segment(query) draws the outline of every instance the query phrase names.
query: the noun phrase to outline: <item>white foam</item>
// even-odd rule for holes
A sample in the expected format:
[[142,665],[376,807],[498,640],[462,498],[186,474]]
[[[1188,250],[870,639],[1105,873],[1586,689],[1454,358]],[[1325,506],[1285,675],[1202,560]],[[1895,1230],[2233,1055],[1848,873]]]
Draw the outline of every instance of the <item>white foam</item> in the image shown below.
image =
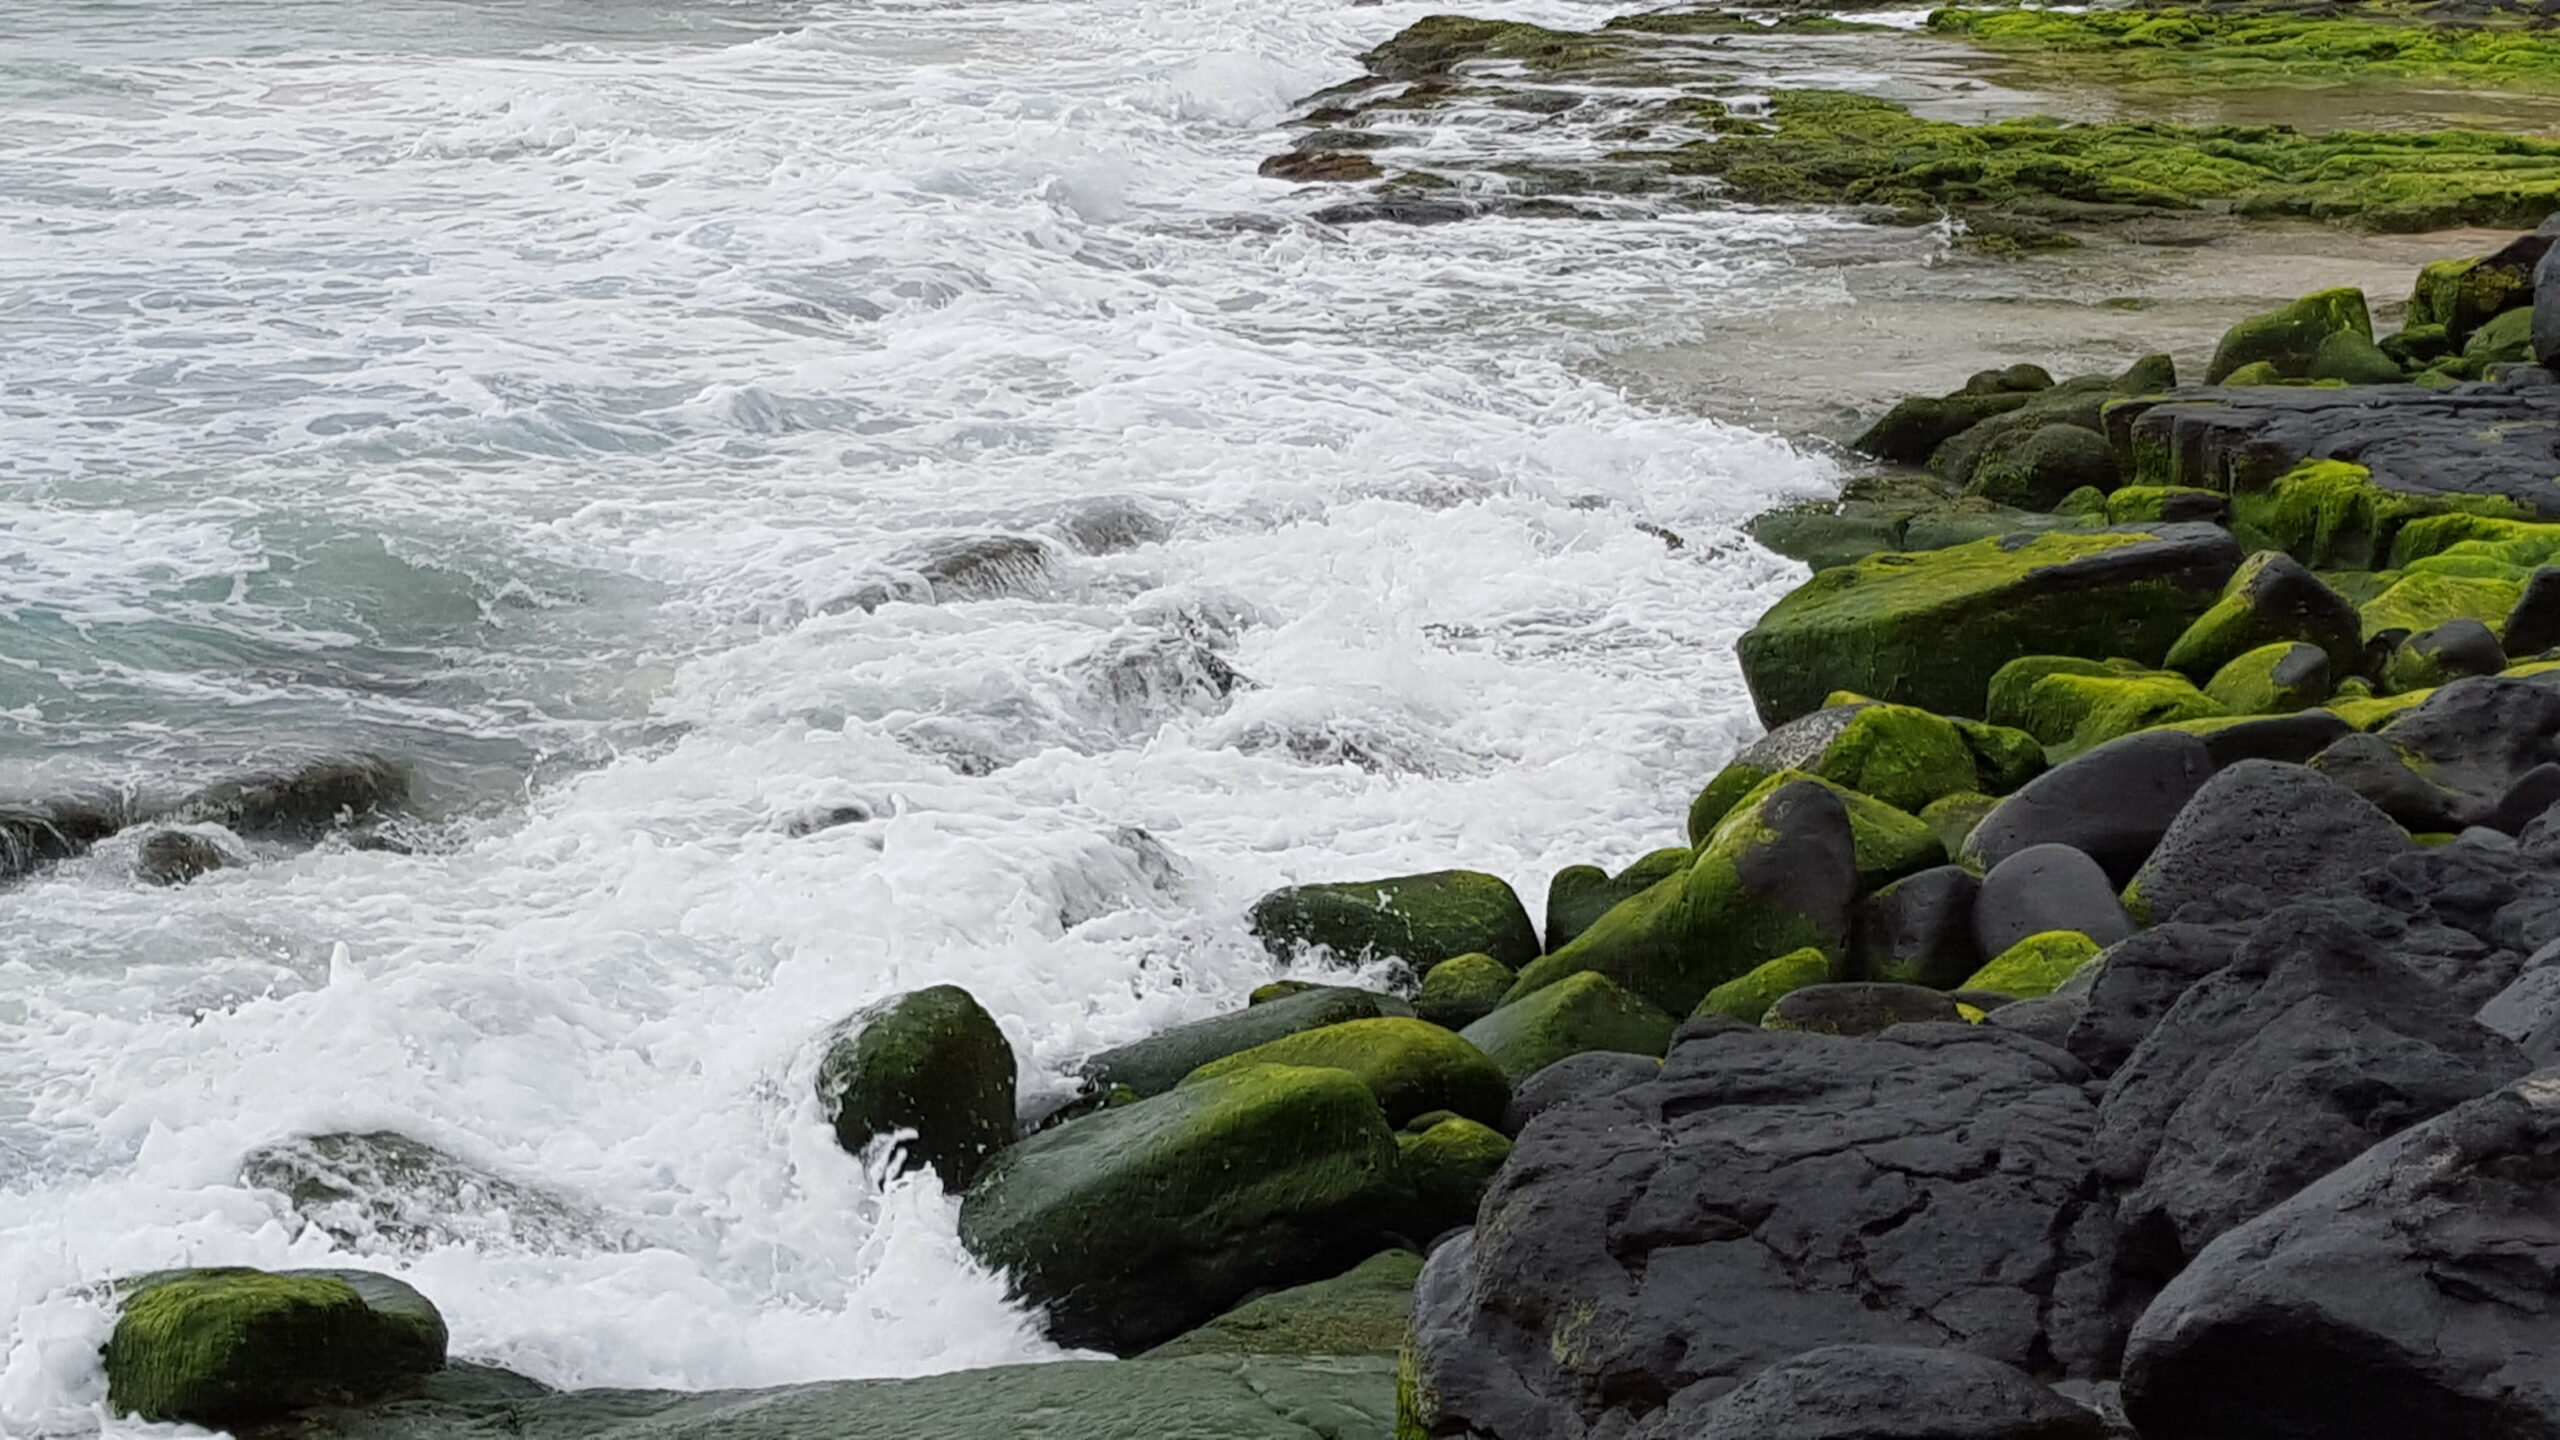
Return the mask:
[[[127,623],[150,719],[84,733],[79,706],[38,708],[44,744],[144,777],[251,676],[157,661],[141,643],[180,621],[312,650],[356,678],[278,684],[241,735],[312,733],[409,754],[461,733],[519,755],[619,757],[501,805],[425,856],[323,849],[152,890],[103,857],[0,892],[0,1432],[97,1430],[103,1277],[186,1262],[398,1267],[446,1310],[457,1350],[567,1384],[722,1386],[938,1370],[1056,1354],[955,1244],[954,1202],[921,1177],[886,1185],[836,1148],[812,1098],[813,1036],[865,1001],[923,983],[966,984],[1004,1024],[1037,1090],[1090,1050],[1234,1004],[1271,972],[1239,917],[1272,884],[1469,864],[1509,877],[1535,908],[1555,868],[1628,859],[1675,837],[1687,796],[1752,727],[1730,643],[1800,571],[1740,538],[1756,508],[1829,485],[1829,467],[1770,438],[1634,405],[1577,368],[1611,344],[1676,337],[1790,284],[1790,221],[1768,216],[1328,230],[1255,168],[1287,103],[1428,7],[1097,4],[860,7],[720,10],[661,4],[483,35],[459,6],[369,39],[361,9],[243,0],[220,23],[314,36],[264,55],[234,38],[70,30],[53,44],[115,101],[90,115],[0,100],[0,299],[16,304],[27,385],[0,395],[0,451],[32,496],[0,514],[12,606]],[[346,1255],[235,1178],[247,1149],[300,1131],[401,1129],[611,1214],[638,1248]],[[993,598],[824,613],[869,575],[943,536],[1004,531],[1088,495],[1137,497],[1172,527],[1122,554],[1055,553],[1037,588]],[[1097,700],[1095,658],[1189,608],[1239,617],[1217,658],[1251,683]],[[288,534],[379,534],[390,561],[305,566],[299,584],[207,600],[201,585],[273,564]],[[424,576],[455,576],[458,611],[411,614]],[[0,780],[40,789],[35,747],[11,747]],[[1570,24],[1601,12],[1558,2],[1515,12]]]

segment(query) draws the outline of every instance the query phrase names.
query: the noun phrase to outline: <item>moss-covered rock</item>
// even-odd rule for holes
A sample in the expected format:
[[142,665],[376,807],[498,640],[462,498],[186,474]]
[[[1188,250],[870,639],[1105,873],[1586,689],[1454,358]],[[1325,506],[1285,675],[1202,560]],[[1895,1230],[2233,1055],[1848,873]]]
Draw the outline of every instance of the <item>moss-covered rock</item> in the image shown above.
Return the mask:
[[2178,523],[2221,523],[2228,518],[2229,499],[2214,491],[2182,486],[2139,485],[2121,487],[2105,497],[2104,517],[2114,525],[2153,522]]
[[840,1026],[823,1057],[816,1082],[820,1102],[844,1150],[859,1155],[881,1135],[905,1129],[914,1134],[902,1144],[904,1170],[930,1165],[953,1194],[968,1188],[986,1159],[1013,1139],[1016,1119],[1016,1060],[997,1023],[967,991],[955,986],[938,986],[896,996],[863,1010]]
[[1331,1068],[1350,1072],[1370,1088],[1391,1124],[1400,1125],[1425,1112],[1444,1110],[1489,1123],[1499,1123],[1510,1101],[1509,1084],[1490,1059],[1458,1034],[1418,1018],[1384,1017],[1351,1021],[1289,1035],[1205,1065],[1184,1081],[1185,1086],[1209,1083],[1264,1065]]
[[2052,508],[2053,513],[2087,518],[2097,523],[2105,523],[2109,498],[2105,490],[2096,485],[2083,485],[2064,495]]
[[[2466,537],[2470,527],[2511,525],[2527,519],[2515,501],[2495,495],[2414,494],[2381,486],[2364,466],[2341,461],[2304,461],[2269,480],[2263,489],[2238,491],[2234,496],[2234,523],[2265,535],[2302,564],[2330,571],[2370,569],[2414,559]],[[2429,538],[2429,548],[2408,548],[2401,543],[2404,530]]]
[[1324,1279],[1376,1250],[1379,1232],[1410,1202],[1394,1136],[1368,1086],[1342,1069],[1261,1065],[1211,1077],[1032,1136],[1000,1153],[963,1200],[958,1221],[961,1241],[982,1263],[1006,1270],[1019,1295],[1049,1311],[1050,1333],[1061,1343],[1133,1353],[1162,1343],[1230,1308],[1252,1291]]
[[2459,347],[2444,325],[2412,322],[2400,331],[2376,342],[2385,355],[2408,371],[2420,371],[2457,354]]
[[1998,807],[2001,797],[1978,792],[1944,797],[1925,808],[1919,817],[1939,841],[1948,855],[1955,856],[1962,854],[1964,840],[1986,815]]
[[1251,929],[1275,955],[1287,960],[1318,946],[1345,960],[1376,956],[1399,958],[1421,970],[1461,954],[1484,953],[1515,967],[1537,956],[1540,940],[1521,902],[1506,881],[1477,871],[1452,870],[1374,880],[1292,886],[1267,894],[1251,909]]
[[2486,255],[2430,262],[2421,269],[2407,307],[2403,336],[2422,328],[2432,328],[2441,334],[2445,349],[2458,349],[2480,326],[2501,313],[2532,301],[2531,265],[2506,263],[2499,257]]
[[1787,769],[1807,772],[1898,809],[1916,810],[1942,794],[1975,788],[1981,781],[1974,751],[1962,730],[1945,718],[1908,706],[1860,702],[1826,707],[1780,727],[1736,756],[1703,790],[1691,808],[1688,828],[1693,841],[1709,832],[1744,796]]
[[1771,960],[1736,978],[1711,989],[1693,1012],[1699,1015],[1722,1015],[1755,1025],[1781,997],[1804,986],[1826,983],[1835,978],[1832,959],[1820,950],[1808,947]]
[[1881,982],[1823,983],[1794,990],[1776,1001],[1760,1019],[1761,1028],[1840,1036],[1874,1035],[1901,1023],[1956,1023],[1963,1020],[1955,1002],[1945,994],[1919,986]]
[[2142,729],[2229,713],[2176,671],[2151,670],[2125,662],[2090,662],[2071,657],[2027,656],[2004,666],[1987,687],[1988,711],[1994,719],[2033,735],[2059,757],[2073,755]]
[[1452,1228],[1473,1223],[1484,1192],[1511,1153],[1511,1142],[1494,1128],[1454,1116],[1397,1137],[1407,1175],[1416,1197],[1415,1232],[1432,1236]]
[[1975,972],[1960,989],[1995,992],[2023,1000],[2050,994],[2101,952],[2101,947],[2089,937],[2076,931],[2046,931],[2020,940]]
[[2285,383],[2285,377],[2275,364],[2260,359],[2238,367],[2215,383],[2233,388],[2279,385]]
[[1463,1031],[1461,1036],[1487,1055],[1514,1085],[1559,1060],[1588,1051],[1608,1051],[1660,1057],[1668,1048],[1676,1023],[1673,1016],[1598,973],[1578,972],[1512,1001]]
[[2189,626],[2169,649],[2164,664],[2203,684],[2240,656],[2279,642],[2301,641],[2316,646],[2327,655],[2334,675],[2357,674],[2364,660],[2363,622],[2354,606],[2288,554],[2264,550],[2249,557],[2231,577],[2219,599]]
[[1411,1007],[1391,997],[1347,987],[1321,987],[1261,1001],[1244,1010],[1193,1022],[1092,1056],[1078,1068],[1088,1088],[1099,1093],[1122,1087],[1141,1097],[1163,1093],[1205,1064],[1291,1034],[1350,1021],[1411,1013]]
[[1473,954],[1451,958],[1426,972],[1414,1005],[1419,1019],[1456,1031],[1492,1012],[1517,979],[1516,972],[1487,955]]
[[1973,469],[1968,483],[1973,492],[1998,503],[2026,508],[2049,509],[2076,489],[2107,489],[2120,481],[2118,461],[2105,436],[2092,428],[2070,423],[2055,423],[2003,437],[1989,445]]
[[1144,1354],[1144,1360],[1186,1355],[1394,1355],[1401,1349],[1410,1317],[1413,1288],[1424,1261],[1415,1251],[1400,1248],[1381,1251],[1340,1276],[1278,1291],[1250,1301]]
[[1667,847],[1646,854],[1614,876],[1594,865],[1569,866],[1551,879],[1546,910],[1546,949],[1551,951],[1569,943],[1612,908],[1671,875],[1686,869],[1695,856],[1688,847]]
[[1880,459],[1914,465],[1924,464],[1941,444],[1991,416],[2018,409],[2029,401],[2030,393],[2017,391],[1963,392],[1941,397],[1913,397],[1899,402],[1851,443],[1854,449]]
[[2498,675],[2508,668],[2507,657],[2496,636],[2480,620],[2464,618],[2407,637],[2392,651],[2383,675],[2388,689],[2395,692],[2429,689],[2469,676]]
[[432,1304],[405,1283],[372,1272],[328,1270],[266,1272],[238,1267],[161,1272],[125,1284],[118,1320],[103,1350],[110,1408],[119,1414],[215,1427],[274,1417],[315,1405],[368,1403],[399,1395],[445,1364],[447,1330]]
[[2033,779],[2048,766],[2042,743],[2028,732],[2008,726],[1970,720],[1956,720],[1955,724],[1975,757],[1978,791],[1992,795],[2005,795]]
[[1781,600],[1737,646],[1763,721],[1773,726],[1818,707],[1826,694],[1842,688],[1943,714],[1976,715],[1990,675],[2020,655],[2060,652],[2120,655],[2155,664],[2191,622],[2212,605],[2242,555],[2228,534],[2212,526],[2187,525],[1983,541],[1922,554],[1884,555],[1820,574]]
[[2464,358],[2479,365],[2526,362],[2534,359],[2531,345],[2532,309],[2528,307],[2506,311],[2484,324],[2467,339],[2461,352]]
[[2205,689],[2205,695],[2234,715],[2290,713],[2324,703],[2333,693],[2329,658],[2319,647],[2300,641],[2278,641],[2245,653],[2219,669]]
[[2413,634],[2433,630],[2452,622],[2469,619],[2492,629],[2501,623],[2523,594],[2522,582],[2498,573],[2463,573],[2452,567],[2437,568],[2431,561],[2424,569],[2413,565],[2381,593],[2359,607],[2360,624],[2365,637],[2377,637],[2396,630]]
[[2332,380],[2351,385],[2394,384],[2405,380],[2401,366],[2382,350],[2370,336],[2351,330],[2341,330],[2332,333],[2320,341],[2311,358],[2307,377],[2315,381]]
[[2284,379],[2308,379],[2323,342],[2342,332],[2359,336],[2369,344],[2373,334],[2367,303],[2361,290],[2343,286],[2306,295],[2281,308],[2245,319],[2226,332],[2207,368],[2206,383],[2219,383],[2243,366],[2267,363]]
[[2501,24],[2494,4],[2457,12],[2391,5],[2336,7],[2257,6],[2221,8],[2185,4],[2072,11],[1970,8],[1942,10],[1930,16],[1930,28],[2069,77],[2132,87],[2150,96],[2279,91],[2286,88],[2403,81],[2455,88],[2546,94],[2560,88],[2560,43],[2546,32]]
[[1315,981],[1296,979],[1285,979],[1268,982],[1255,988],[1248,994],[1248,1005],[1260,1005],[1306,993],[1313,990],[1327,988]]

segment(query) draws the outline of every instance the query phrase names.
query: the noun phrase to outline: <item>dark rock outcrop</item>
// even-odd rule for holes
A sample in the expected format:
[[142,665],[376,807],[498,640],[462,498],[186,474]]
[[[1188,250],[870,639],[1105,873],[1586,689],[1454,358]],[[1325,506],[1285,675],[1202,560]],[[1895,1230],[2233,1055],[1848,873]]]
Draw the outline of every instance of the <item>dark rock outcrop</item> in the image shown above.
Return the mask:
[[1668,1432],[1703,1440],[2038,1440],[2102,1440],[2106,1429],[2097,1414],[2067,1400],[2014,1367],[1957,1350],[1875,1345],[1839,1345],[1817,1349],[1770,1366],[1718,1402],[1697,1422],[1673,1411]]
[[2410,848],[2408,835],[2385,813],[2351,790],[2306,767],[2267,760],[2244,760],[2215,774],[2185,806],[2126,889],[2126,904],[2140,920],[2166,919],[2191,902],[2209,900],[2233,886],[2252,886],[2270,894],[2288,896],[2318,891],[2373,867]]
[[2046,843],[2027,847],[2004,858],[1987,873],[1973,911],[1973,937],[1983,957],[1996,957],[2031,936],[2059,930],[2076,931],[2104,948],[2132,934],[2133,927],[2106,872],[2087,853],[2067,845]]
[[2102,745],[2035,778],[1986,816],[1965,841],[1965,858],[1989,868],[2036,844],[2066,844],[2091,856],[2117,885],[2129,880],[2177,816],[2214,771],[2205,742],[2183,731],[2161,730],[2140,733]]

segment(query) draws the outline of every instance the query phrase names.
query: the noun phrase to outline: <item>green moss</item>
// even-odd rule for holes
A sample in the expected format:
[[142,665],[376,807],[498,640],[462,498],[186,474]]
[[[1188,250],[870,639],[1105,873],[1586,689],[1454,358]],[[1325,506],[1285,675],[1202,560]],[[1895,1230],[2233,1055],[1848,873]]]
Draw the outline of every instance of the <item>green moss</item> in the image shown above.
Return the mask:
[[2405,380],[2401,367],[2368,336],[2350,331],[2338,331],[2321,340],[2312,356],[2308,373],[2313,380],[2335,380],[2348,384],[2394,384]]
[[2029,1000],[2049,994],[2100,953],[2101,947],[2078,931],[2047,931],[2020,940],[1973,974],[1959,989],[1988,991]]
[[1089,1089],[1099,1093],[1123,1086],[1142,1098],[1168,1091],[1202,1065],[1287,1035],[1350,1021],[1408,1012],[1400,1001],[1371,992],[1344,987],[1320,987],[1255,1003],[1246,1009],[1179,1026],[1090,1057],[1079,1069]]
[[1993,717],[2030,733],[2057,755],[2072,755],[2151,726],[2227,714],[2228,710],[2199,691],[2184,675],[2125,664],[2097,664],[2060,657],[2032,656],[2013,662],[1995,675],[1989,689]]
[[2334,675],[2352,674],[2361,668],[2363,635],[2352,603],[2282,553],[2269,551],[2250,556],[2226,583],[2222,596],[2182,634],[2167,652],[2163,665],[2196,681],[2209,681],[2241,656],[2279,642],[2301,641],[2319,647],[2328,658]]
[[146,1419],[221,1426],[321,1404],[364,1404],[396,1394],[445,1364],[446,1328],[432,1306],[402,1282],[364,1272],[304,1271],[273,1273],[239,1268],[177,1271],[142,1277],[126,1290],[117,1323],[103,1350],[110,1409]]
[[1449,1118],[1418,1132],[1399,1135],[1398,1141],[1408,1180],[1416,1194],[1419,1220],[1412,1226],[1414,1233],[1433,1234],[1474,1221],[1482,1195],[1512,1151],[1511,1142],[1493,1128],[1462,1118]]
[[1970,491],[1996,503],[2031,509],[2049,509],[2074,490],[2109,488],[2120,482],[2117,460],[2104,435],[2083,424],[2055,423],[2012,431],[1988,442],[1966,480]]
[[897,996],[862,1011],[843,1026],[825,1054],[816,1083],[820,1102],[843,1148],[858,1155],[879,1136],[904,1129],[914,1133],[902,1146],[905,1169],[931,1166],[952,1194],[966,1190],[987,1158],[1013,1139],[1016,1116],[1016,1061],[1010,1045],[991,1016],[963,988],[938,986]]
[[1253,989],[1248,995],[1248,1005],[1260,1005],[1289,998],[1322,987],[1315,981],[1285,979],[1266,983]]
[[2284,383],[2284,376],[2273,362],[2258,360],[2240,366],[2217,382],[2223,386],[2242,387],[2276,385]]
[[2413,568],[2380,595],[2359,608],[2366,636],[2397,628],[2419,633],[2456,618],[2477,618],[2496,632],[2521,595],[2522,582],[2500,576],[2458,574]]
[[1587,70],[1626,58],[1626,48],[1593,35],[1552,29],[1526,23],[1476,19],[1450,14],[1423,18],[1359,58],[1373,74],[1384,78],[1407,80],[1441,77],[1470,62],[1508,61],[1542,74],[1564,74]]
[[2372,328],[2363,292],[2353,288],[2338,288],[2308,294],[2281,308],[2240,321],[2224,334],[2207,369],[2206,383],[2219,383],[2244,366],[2260,363],[2271,365],[2284,378],[2310,378],[2315,358],[2325,343],[2342,334],[2371,342]]
[[1259,1297],[1146,1353],[1146,1359],[1187,1355],[1308,1355],[1397,1354],[1409,1323],[1413,1287],[1419,1276],[1424,1257],[1408,1249],[1381,1251],[1343,1275]]
[[2331,694],[2331,668],[2327,655],[2317,647],[2298,641],[2280,641],[2249,651],[2223,666],[2205,688],[2206,696],[2234,715],[2291,713],[2323,703]]
[[2468,338],[2462,352],[2465,358],[2481,365],[2529,361],[2533,358],[2531,340],[2533,311],[2529,306],[2503,312],[2484,324]]
[[[2086,518],[2094,522],[2104,522],[2107,518],[2109,497],[2106,491],[2095,485],[2084,485],[2066,495],[2053,506],[2053,513]],[[2142,518],[2159,518],[2151,516]]]
[[1988,794],[1975,793],[1946,796],[1925,808],[1920,817],[1950,856],[1961,856],[1964,840],[2000,802],[2000,797]]
[[1903,811],[1916,810],[1941,795],[1974,787],[1977,777],[1974,753],[1956,726],[1938,715],[1906,705],[1876,704],[1862,708],[1810,768],[1814,774]]
[[1648,853],[1613,877],[1595,865],[1568,866],[1551,879],[1546,910],[1545,948],[1550,951],[1569,943],[1612,908],[1689,865],[1694,855],[1687,847],[1668,847]]
[[2014,727],[1969,720],[1957,720],[1956,725],[1975,757],[1978,790],[1995,796],[2009,794],[2042,772],[2048,763],[2041,743],[2033,735]]
[[2121,487],[2105,498],[2105,519],[2112,524],[2169,521],[2220,521],[2228,511],[2228,499],[2215,491],[2182,486],[2137,485]]
[[2052,652],[2118,654],[2151,664],[2214,599],[2225,573],[2127,577],[2116,564],[2074,565],[2152,540],[2138,531],[2040,535],[2024,541],[1988,540],[1915,555],[1884,555],[1818,574],[1776,604],[1737,645],[1747,677],[1765,721],[1774,724],[1808,711],[1830,690],[1845,688],[1944,714],[1978,714],[1990,675],[2017,656]]
[[1851,443],[1857,451],[1882,459],[1913,465],[1923,464],[1946,441],[1990,417],[2022,408],[2033,397],[2023,391],[1960,393],[1943,397],[1913,397],[1899,402]]
[[1610,1051],[1659,1057],[1667,1050],[1676,1023],[1671,1015],[1600,974],[1586,971],[1567,976],[1512,1001],[1463,1031],[1462,1036],[1488,1056],[1514,1085],[1558,1060],[1587,1051]]
[[1779,998],[1803,986],[1830,982],[1834,977],[1832,960],[1819,949],[1806,948],[1778,957],[1710,990],[1694,1011],[1699,1015],[1720,1014],[1755,1025]]
[[1182,1083],[1189,1085],[1218,1080],[1264,1065],[1337,1069],[1351,1073],[1369,1087],[1391,1124],[1399,1125],[1427,1111],[1446,1110],[1487,1123],[1499,1123],[1510,1101],[1509,1085],[1493,1063],[1456,1033],[1417,1018],[1384,1017],[1347,1022],[1293,1034],[1204,1065]]
[[1471,871],[1452,870],[1374,880],[1293,886],[1267,894],[1251,909],[1251,928],[1269,950],[1285,959],[1319,946],[1344,960],[1367,956],[1395,957],[1422,969],[1461,954],[1486,953],[1508,965],[1521,965],[1540,951],[1538,935],[1512,888],[1498,877]]
[[2366,468],[2342,461],[2305,461],[2275,479],[2261,492],[2234,494],[2234,519],[2266,533],[2301,563],[2320,569],[2369,567],[2394,553],[2394,543],[2403,527],[2427,517],[2459,512],[2481,518],[2532,519],[2515,502],[2494,496],[2414,496],[2377,487]]
[[2094,79],[2186,93],[2359,83],[2386,78],[2560,94],[2560,37],[2545,31],[2407,22],[2414,18],[2381,10],[2318,17],[2270,10],[2239,11],[2146,6],[2071,14],[2042,10],[1944,10],[1931,16],[1930,27],[1993,50]]
[[2498,314],[2532,302],[2530,269],[2518,265],[2494,263],[2489,256],[2434,261],[2423,267],[2412,291],[2402,335],[2413,351],[2435,347],[2435,341],[2413,337],[2412,333],[2432,328],[2442,340],[2436,355],[2458,349],[2477,329]]
[[2373,731],[2405,711],[2414,708],[2433,695],[2433,689],[2421,689],[2378,698],[2367,695],[2351,697],[2344,695],[2323,707],[2338,715],[2358,731]]
[[1419,1019],[1454,1030],[1461,1029],[1494,1009],[1516,980],[1516,972],[1486,954],[1458,956],[1431,968],[1425,975],[1414,1005]]

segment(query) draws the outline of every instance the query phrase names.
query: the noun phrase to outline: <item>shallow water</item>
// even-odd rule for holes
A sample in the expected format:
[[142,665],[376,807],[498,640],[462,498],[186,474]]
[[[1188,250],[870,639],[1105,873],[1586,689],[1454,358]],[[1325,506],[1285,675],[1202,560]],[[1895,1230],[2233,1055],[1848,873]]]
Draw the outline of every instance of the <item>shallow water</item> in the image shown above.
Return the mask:
[[[127,837],[0,894],[0,1433],[110,1433],[94,1353],[109,1320],[93,1281],[179,1262],[399,1268],[445,1308],[458,1350],[565,1384],[724,1386],[944,1369],[1054,1354],[953,1242],[952,1202],[921,1178],[883,1186],[834,1146],[811,1096],[812,1037],[865,1000],[927,982],[967,984],[1000,1017],[1038,1091],[1084,1052],[1235,1003],[1270,971],[1238,918],[1272,884],[1466,864],[1508,876],[1535,904],[1556,867],[1627,860],[1672,836],[1687,796],[1752,726],[1729,643],[1798,572],[1738,538],[1750,512],[1833,484],[1834,466],[1774,438],[1620,391],[1608,355],[1687,342],[1773,297],[1847,303],[1805,241],[1848,234],[1897,263],[1936,253],[1937,239],[1771,215],[1337,230],[1305,220],[1322,201],[1254,176],[1292,102],[1429,7],[1196,3],[320,3],[316,0],[28,0],[0,25],[0,800],[106,786],[158,792],[316,754],[377,751],[417,766],[435,842],[419,852],[267,852],[175,891],[138,884]],[[603,1217],[591,1244],[552,1227],[353,1252],[237,1180],[246,1151],[295,1133],[402,1129]],[[1605,13],[1554,0],[1504,11],[1559,22]]]

